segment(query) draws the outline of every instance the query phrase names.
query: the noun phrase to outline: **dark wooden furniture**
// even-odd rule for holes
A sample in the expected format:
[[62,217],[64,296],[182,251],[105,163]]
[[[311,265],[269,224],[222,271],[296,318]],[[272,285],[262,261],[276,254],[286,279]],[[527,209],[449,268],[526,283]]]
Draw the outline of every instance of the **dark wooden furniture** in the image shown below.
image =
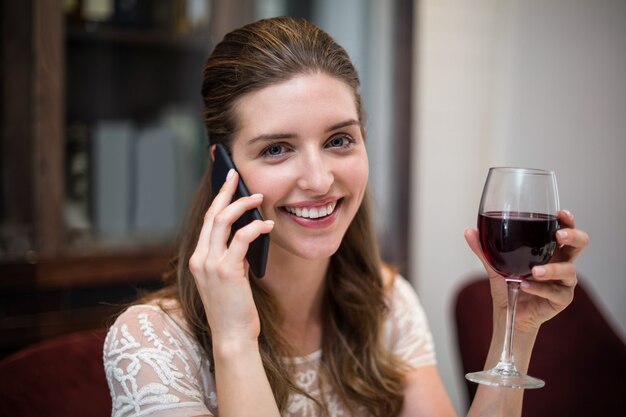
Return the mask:
[[[66,19],[63,0],[1,2],[0,11],[2,45],[0,51],[1,96],[0,175],[0,358],[31,343],[78,330],[104,328],[107,320],[135,296],[136,290],[157,288],[173,254],[173,236],[149,241],[124,240],[114,243],[101,241],[96,237],[77,239],[68,231],[64,220],[67,125],[75,121],[90,124],[102,118],[125,117],[140,121],[148,119],[168,103],[189,103],[200,111],[201,101],[199,90],[202,64],[210,48],[208,33],[170,33],[152,29],[131,30],[103,25],[80,26]],[[98,77],[98,71],[105,64],[115,77]]]

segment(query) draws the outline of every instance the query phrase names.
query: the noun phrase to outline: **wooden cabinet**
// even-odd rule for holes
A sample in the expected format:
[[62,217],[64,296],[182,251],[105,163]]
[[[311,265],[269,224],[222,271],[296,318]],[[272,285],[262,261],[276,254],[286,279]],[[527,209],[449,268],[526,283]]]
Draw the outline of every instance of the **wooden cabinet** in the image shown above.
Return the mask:
[[[174,103],[197,112],[197,121],[201,123],[200,85],[202,64],[210,48],[207,30],[196,32],[156,30],[152,27],[132,28],[103,24],[73,24],[65,17],[63,0],[2,2],[1,96],[0,187],[0,356],[34,341],[72,331],[105,326],[107,319],[132,299],[136,288],[154,288],[160,285],[162,273],[166,270],[174,248],[173,235],[138,239],[130,233],[106,241],[89,227],[78,234],[68,226],[67,203],[68,126],[79,124],[90,132],[101,119],[124,119],[140,125],[153,123],[162,109]],[[199,160],[204,159],[204,150],[199,146]],[[153,4],[177,3],[160,1]]]

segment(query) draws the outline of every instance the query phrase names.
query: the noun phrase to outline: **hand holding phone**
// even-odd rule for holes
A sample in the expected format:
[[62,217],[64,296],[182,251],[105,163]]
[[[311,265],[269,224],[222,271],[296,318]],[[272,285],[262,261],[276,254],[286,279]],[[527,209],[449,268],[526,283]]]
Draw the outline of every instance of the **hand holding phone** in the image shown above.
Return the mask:
[[[257,278],[262,278],[265,274],[267,260],[269,248],[269,234],[262,234],[250,243],[246,256],[250,269]],[[215,157],[212,172],[212,187],[214,196],[218,193],[223,184],[230,169],[237,170],[226,148],[220,144],[215,145]],[[230,240],[236,231],[255,220],[264,220],[257,208],[246,211],[232,226]],[[236,192],[232,201],[238,200],[239,198],[250,196],[250,194],[240,174]]]

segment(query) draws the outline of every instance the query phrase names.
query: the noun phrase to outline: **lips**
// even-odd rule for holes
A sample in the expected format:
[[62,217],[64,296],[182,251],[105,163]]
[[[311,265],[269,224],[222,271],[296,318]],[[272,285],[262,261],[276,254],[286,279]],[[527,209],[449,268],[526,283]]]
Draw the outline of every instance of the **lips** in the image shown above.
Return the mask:
[[334,201],[327,204],[319,206],[303,207],[299,207],[285,206],[284,209],[288,212],[298,217],[310,219],[315,219],[325,217],[332,214],[337,204],[337,201]]

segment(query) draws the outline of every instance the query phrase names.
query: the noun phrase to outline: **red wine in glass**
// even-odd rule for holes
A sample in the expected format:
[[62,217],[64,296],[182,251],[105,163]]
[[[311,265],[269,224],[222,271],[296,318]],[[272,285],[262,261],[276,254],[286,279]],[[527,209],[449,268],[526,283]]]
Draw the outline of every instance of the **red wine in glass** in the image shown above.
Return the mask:
[[508,300],[504,340],[499,362],[493,368],[467,374],[466,378],[473,382],[494,386],[517,388],[539,388],[545,385],[543,381],[516,370],[513,352],[514,328],[517,301],[521,281],[529,277],[534,266],[548,263],[556,248],[556,231],[559,226],[557,215],[559,208],[558,191],[554,172],[534,169],[501,167],[490,169],[484,186],[478,213],[478,225],[481,248],[486,262],[506,280]]
[[545,264],[549,261],[556,247],[556,239],[555,234],[559,227],[558,218],[553,215],[539,213],[491,211],[478,215],[478,225],[480,241],[484,256],[489,264],[499,273],[504,276],[514,276],[520,278],[526,278],[530,276],[532,267]]

